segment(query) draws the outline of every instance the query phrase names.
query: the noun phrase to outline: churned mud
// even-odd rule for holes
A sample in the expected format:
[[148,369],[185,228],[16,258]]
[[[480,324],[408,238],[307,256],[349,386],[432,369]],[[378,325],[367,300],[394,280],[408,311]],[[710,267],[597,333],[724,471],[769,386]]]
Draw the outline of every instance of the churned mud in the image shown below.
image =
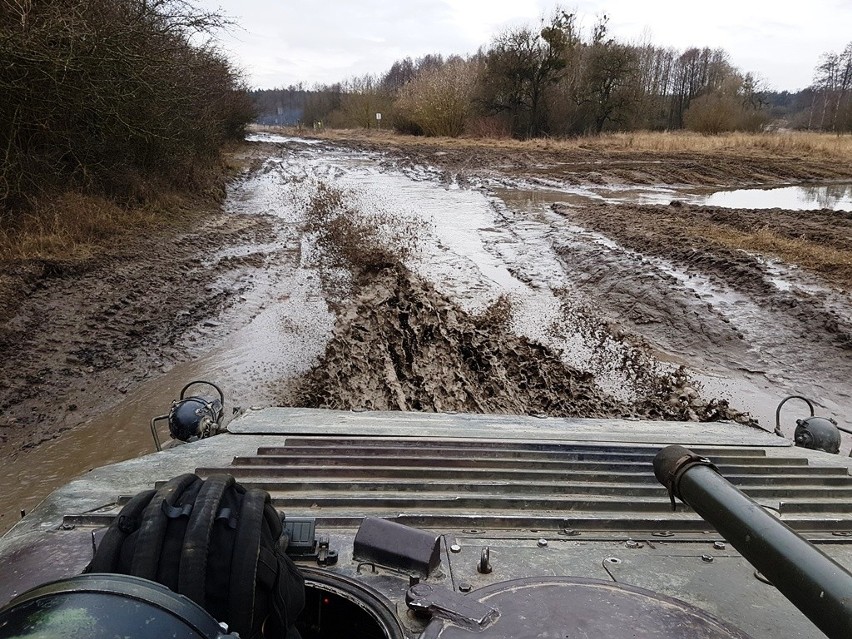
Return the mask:
[[[0,324],[0,451],[4,496],[0,501],[0,531],[55,486],[88,468],[152,450],[148,419],[164,412],[184,384],[200,377],[224,386],[228,411],[239,406],[281,404],[365,410],[464,411],[572,416],[710,420],[725,419],[772,430],[776,403],[791,393],[812,397],[822,413],[849,425],[852,334],[852,215],[842,212],[723,209],[698,205],[693,187],[775,184],[804,180],[852,180],[848,165],[828,160],[706,154],[637,154],[584,149],[515,150],[486,144],[309,140],[262,134],[251,137],[256,163],[231,184],[225,204],[179,233],[138,237],[79,269],[47,265],[23,278],[5,271],[2,282],[20,285]],[[795,415],[785,415],[787,433]]]
[[726,187],[850,180],[849,163],[837,158],[804,156],[795,150],[780,153],[776,150],[749,150],[739,153],[710,150],[703,152],[662,150],[650,152],[630,150],[629,140],[623,148],[610,149],[591,143],[565,146],[556,141],[552,144],[545,140],[535,144],[520,144],[510,140],[471,141],[421,138],[369,136],[362,133],[329,131],[324,138],[362,152],[385,153],[400,165],[409,167],[428,166],[437,167],[447,175],[483,177],[512,184],[523,182],[543,187],[555,185],[612,185],[617,186],[680,185]]
[[141,237],[131,253],[107,259],[81,273],[48,277],[36,282],[12,319],[4,324],[0,333],[0,377],[3,381],[1,406],[3,425],[0,434],[5,450],[34,447],[111,406],[138,381],[163,373],[183,350],[181,342],[187,331],[237,302],[250,286],[251,271],[263,265],[263,258],[256,254],[207,262],[202,247],[259,243],[269,231],[269,223],[261,217],[228,220],[216,215],[195,229],[178,237]]
[[701,401],[682,369],[666,375],[643,369],[643,394],[633,402],[619,401],[596,384],[594,374],[565,364],[551,349],[512,333],[506,323],[510,312],[504,299],[481,315],[473,317],[403,267],[397,266],[364,273],[354,285],[361,293],[342,309],[332,338],[319,364],[301,381],[296,400],[303,405],[333,409],[530,414],[570,417],[624,418],[637,417],[679,420],[743,419],[725,403]]

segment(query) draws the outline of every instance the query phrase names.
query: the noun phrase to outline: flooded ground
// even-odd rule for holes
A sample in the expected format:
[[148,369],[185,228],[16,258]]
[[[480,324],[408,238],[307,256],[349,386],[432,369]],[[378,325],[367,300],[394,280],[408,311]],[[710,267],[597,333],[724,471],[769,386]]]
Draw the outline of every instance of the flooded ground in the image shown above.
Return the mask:
[[[182,386],[193,379],[212,379],[226,390],[227,408],[311,402],[357,409],[399,407],[423,410],[475,410],[606,416],[682,415],[705,419],[711,401],[721,399],[773,429],[775,405],[789,393],[813,397],[821,413],[849,426],[852,335],[852,308],[842,269],[821,274],[766,253],[733,248],[711,236],[721,223],[733,233],[748,234],[771,218],[777,238],[815,236],[829,249],[848,257],[852,216],[844,214],[771,212],[750,200],[711,201],[715,197],[746,197],[736,190],[710,194],[706,187],[649,183],[634,171],[654,164],[585,165],[581,172],[533,177],[470,162],[461,170],[457,155],[413,156],[400,152],[262,134],[254,136],[258,162],[230,187],[223,213],[198,233],[162,248],[162,268],[151,262],[88,274],[59,286],[37,291],[8,329],[28,358],[19,375],[5,371],[2,438],[16,448],[3,467],[2,529],[56,485],[92,467],[152,450],[148,420],[166,411]],[[380,230],[362,241],[383,242],[399,262],[359,270],[327,260],[311,221],[322,188],[340,194],[336,206]],[[807,196],[823,210],[848,208],[850,187],[832,184]],[[695,382],[659,387],[683,366]],[[792,405],[785,412],[785,433],[804,412]],[[58,312],[66,297],[74,300],[73,311]],[[701,205],[747,207],[734,213]],[[834,179],[837,174],[810,168],[811,173]],[[799,209],[787,198],[782,208]]]
[[825,185],[791,186],[766,189],[740,189],[714,192],[697,202],[708,206],[717,206],[727,208],[768,209],[776,208],[790,210],[823,210],[852,211],[852,184],[829,184]]

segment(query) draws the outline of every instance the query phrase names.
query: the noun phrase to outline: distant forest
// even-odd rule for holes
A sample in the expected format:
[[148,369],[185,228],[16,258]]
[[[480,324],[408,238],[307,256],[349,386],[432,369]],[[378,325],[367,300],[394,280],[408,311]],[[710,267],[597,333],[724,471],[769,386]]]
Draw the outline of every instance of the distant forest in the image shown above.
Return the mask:
[[610,131],[687,129],[707,134],[785,128],[845,132],[852,131],[852,42],[841,52],[827,52],[816,63],[813,85],[797,93],[769,91],[754,74],[737,69],[723,49],[695,48],[680,50],[655,46],[651,43],[627,44],[609,36],[607,16],[602,16],[588,33],[579,29],[577,15],[558,9],[547,22],[507,30],[494,37],[488,46],[468,57],[434,55],[398,60],[385,73],[352,78],[335,84],[251,91],[260,124],[350,128],[389,128],[414,135],[453,136],[464,134],[519,138],[595,134]]

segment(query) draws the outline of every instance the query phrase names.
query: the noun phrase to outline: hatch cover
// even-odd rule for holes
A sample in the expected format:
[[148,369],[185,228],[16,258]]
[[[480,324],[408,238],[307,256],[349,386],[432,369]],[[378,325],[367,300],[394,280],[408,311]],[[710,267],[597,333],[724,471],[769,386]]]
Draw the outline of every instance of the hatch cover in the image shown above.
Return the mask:
[[566,639],[623,639],[639,637],[651,639],[749,639],[748,635],[687,603],[646,590],[605,581],[577,578],[542,577],[507,581],[484,587],[466,596],[499,612],[497,618],[485,628],[474,629],[462,627],[449,619],[434,617],[421,635],[421,639],[448,639],[478,637],[482,639],[519,639],[544,637]]

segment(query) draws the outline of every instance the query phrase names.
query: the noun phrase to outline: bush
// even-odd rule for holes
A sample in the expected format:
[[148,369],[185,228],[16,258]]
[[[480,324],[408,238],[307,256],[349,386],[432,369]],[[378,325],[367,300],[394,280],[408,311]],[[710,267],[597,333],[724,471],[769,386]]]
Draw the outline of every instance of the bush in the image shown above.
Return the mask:
[[478,63],[459,59],[455,59],[438,68],[426,71],[401,89],[396,108],[402,121],[420,128],[426,136],[442,136],[457,137],[463,133],[473,107],[473,99],[478,76]]
[[741,102],[736,96],[715,92],[694,99],[684,115],[684,124],[686,129],[705,134],[717,134],[730,131],[760,131],[767,120],[765,112],[761,110],[744,107]]
[[180,187],[192,187],[193,177],[217,158],[220,147],[227,139],[238,138],[254,115],[240,79],[225,57],[208,44],[198,44],[204,35],[224,24],[219,15],[202,13],[183,0],[46,0],[35,3],[0,0],[0,60],[0,148],[4,149],[0,166],[0,209],[10,209],[45,191],[79,188],[127,197],[133,183],[153,176]]

